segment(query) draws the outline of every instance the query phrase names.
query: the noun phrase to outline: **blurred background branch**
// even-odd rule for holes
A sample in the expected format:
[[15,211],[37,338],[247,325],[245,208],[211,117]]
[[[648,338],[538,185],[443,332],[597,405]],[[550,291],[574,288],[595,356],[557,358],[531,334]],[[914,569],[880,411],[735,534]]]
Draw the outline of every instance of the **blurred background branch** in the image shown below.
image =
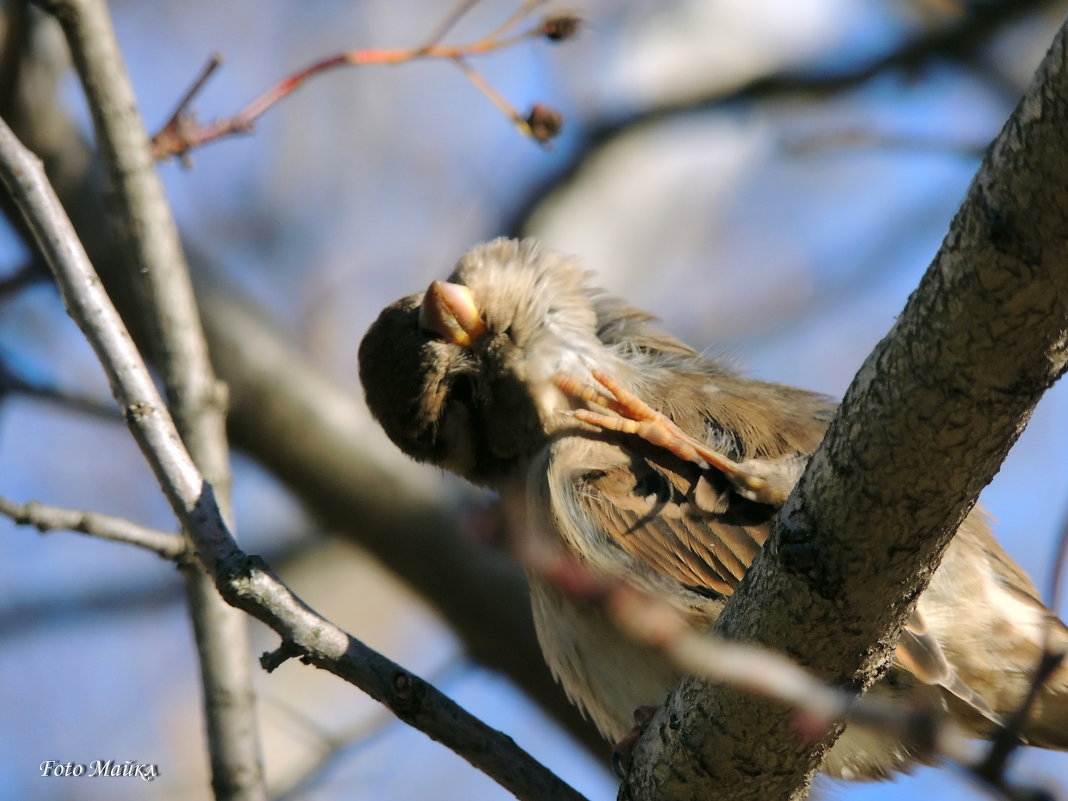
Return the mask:
[[[136,290],[139,316],[146,332],[141,350],[153,354],[178,431],[206,480],[212,484],[224,516],[232,522],[231,477],[227,437],[225,391],[213,371],[177,226],[153,161],[143,121],[104,0],[51,0],[42,4],[62,26],[93,120],[95,137],[111,188],[106,200],[112,227],[118,238],[116,252]],[[267,797],[251,669],[251,652],[247,620],[219,597],[211,577],[197,560],[180,561],[201,669],[204,716],[214,795],[220,801],[260,801]]]

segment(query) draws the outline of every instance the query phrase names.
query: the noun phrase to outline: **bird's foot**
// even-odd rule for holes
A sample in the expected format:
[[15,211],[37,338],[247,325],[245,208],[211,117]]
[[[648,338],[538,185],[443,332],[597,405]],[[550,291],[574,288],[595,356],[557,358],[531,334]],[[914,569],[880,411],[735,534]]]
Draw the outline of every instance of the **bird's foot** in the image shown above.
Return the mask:
[[720,472],[746,497],[759,502],[777,505],[785,499],[775,475],[769,476],[766,463],[755,460],[738,463],[685,432],[664,414],[655,410],[604,372],[593,369],[592,376],[604,389],[583,384],[573,377],[561,374],[555,376],[555,383],[563,392],[604,410],[578,409],[569,413],[582,422],[607,430],[636,435],[652,445],[666,450],[682,460],[696,464],[703,469],[714,469]]
[[618,778],[625,779],[630,767],[633,748],[644,733],[659,707],[642,705],[633,711],[635,726],[614,746],[611,757],[611,763],[614,771]]

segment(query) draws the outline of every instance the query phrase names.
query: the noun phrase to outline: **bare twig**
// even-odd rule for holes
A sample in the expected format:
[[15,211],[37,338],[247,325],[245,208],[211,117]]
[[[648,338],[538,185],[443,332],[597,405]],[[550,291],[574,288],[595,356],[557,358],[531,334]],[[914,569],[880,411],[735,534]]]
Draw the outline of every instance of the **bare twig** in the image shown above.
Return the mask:
[[465,75],[472,84],[500,111],[510,120],[523,135],[534,138],[533,131],[525,118],[476,70],[472,67],[461,57],[455,57],[453,62]]
[[31,261],[24,264],[0,280],[0,302],[25,288],[41,282],[47,279],[47,274],[38,263]]
[[539,6],[544,4],[547,0],[523,0],[519,7],[502,23],[483,38],[483,41],[496,39],[506,33],[518,24],[523,19],[530,14]]
[[31,380],[20,374],[13,368],[1,350],[0,353],[0,398],[7,394],[18,394],[55,404],[74,411],[104,420],[117,422],[121,419],[117,408],[112,400],[100,399],[83,394],[68,391],[52,385]]
[[133,433],[176,515],[196,544],[197,554],[211,571],[224,598],[269,625],[307,661],[361,687],[368,694],[390,707],[399,717],[455,751],[521,799],[560,799],[580,801],[582,797],[514,744],[513,740],[485,725],[422,680],[372,650],[311,610],[273,575],[262,560],[244,554],[235,544],[212,494],[186,450],[140,356],[90,264],[37,159],[24,148],[0,120],[0,177],[17,203],[55,275],[69,312],[98,354]]
[[113,541],[137,546],[153,552],[165,559],[176,561],[184,559],[189,554],[186,540],[179,535],[145,527],[122,518],[97,512],[67,509],[43,504],[34,501],[19,503],[0,497],[0,512],[21,525],[32,525],[40,531],[69,530]]
[[975,776],[992,787],[1003,792],[1010,798],[1004,774],[1010,755],[1023,743],[1021,732],[1028,718],[1039,691],[1053,675],[1064,659],[1064,653],[1053,653],[1044,649],[1026,695],[993,739],[986,756],[972,768]]
[[[168,130],[177,132],[184,136],[193,119],[189,111],[192,102],[203,88],[209,79],[222,64],[222,57],[218,54],[213,54],[189,88],[179,101],[170,117],[161,130],[161,133]],[[177,154],[187,168],[191,166],[186,153]],[[155,139],[153,139],[153,148],[155,149]]]
[[480,0],[460,0],[457,4],[439,23],[426,40],[420,49],[425,50],[438,44],[459,21],[463,16],[477,4]]
[[347,66],[393,65],[426,59],[444,59],[460,64],[466,75],[516,126],[520,132],[533,138],[530,126],[511,107],[480,75],[462,63],[467,57],[487,54],[512,47],[524,41],[543,37],[558,40],[563,37],[549,34],[546,21],[513,36],[501,37],[502,33],[530,13],[539,3],[525,2],[507,23],[492,33],[472,42],[454,45],[441,45],[440,40],[456,22],[475,3],[463,0],[444,19],[425,44],[416,47],[396,49],[358,49],[337,54],[317,61],[292,73],[267,90],[234,115],[200,126],[186,111],[192,98],[213,70],[210,62],[167,123],[152,139],[153,154],[156,159],[185,155],[192,149],[225,137],[250,133],[259,117],[310,79],[335,68]]

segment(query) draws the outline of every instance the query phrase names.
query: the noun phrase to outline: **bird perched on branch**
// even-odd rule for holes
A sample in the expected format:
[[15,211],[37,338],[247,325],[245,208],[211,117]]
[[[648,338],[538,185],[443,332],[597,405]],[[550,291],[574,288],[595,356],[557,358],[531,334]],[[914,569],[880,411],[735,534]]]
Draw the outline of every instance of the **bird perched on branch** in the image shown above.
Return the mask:
[[[587,285],[587,275],[573,259],[544,250],[535,241],[499,239],[476,247],[463,257],[449,279],[386,307],[360,344],[360,373],[369,407],[390,438],[403,452],[499,492],[510,523],[542,538],[592,570],[668,600],[695,629],[709,629],[768,536],[772,519],[825,433],[836,406],[828,398],[800,389],[744,378],[651,326],[653,318]],[[921,691],[940,701],[965,728],[981,737],[1015,708],[1027,691],[1048,624],[1054,646],[1068,647],[1068,629],[1043,606],[1031,581],[997,544],[978,509],[964,521],[900,637],[891,668],[872,690],[892,695]],[[528,571],[537,632],[546,660],[572,700],[588,714],[605,736],[618,741],[631,731],[634,709],[662,703],[679,674],[659,651],[624,637],[599,609],[574,598],[535,571]],[[847,730],[825,756],[824,772],[845,779],[881,778],[917,759],[905,743]],[[1068,749],[1068,670],[1063,666],[1041,690],[1023,735],[1031,745]]]

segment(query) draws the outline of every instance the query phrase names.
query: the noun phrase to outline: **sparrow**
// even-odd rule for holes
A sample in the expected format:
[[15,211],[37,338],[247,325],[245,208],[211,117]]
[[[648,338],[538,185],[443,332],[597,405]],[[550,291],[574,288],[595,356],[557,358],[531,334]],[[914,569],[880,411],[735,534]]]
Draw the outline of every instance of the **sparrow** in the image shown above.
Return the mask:
[[[448,470],[498,493],[507,521],[600,575],[627,583],[668,602],[697,630],[708,631],[769,535],[771,523],[823,436],[837,405],[824,395],[743,376],[656,328],[654,317],[598,290],[575,259],[544,249],[535,241],[500,238],[475,247],[461,258],[451,276],[385,308],[359,344],[359,371],[369,409],[392,441],[410,457]],[[1053,649],[1068,650],[1068,628],[1043,605],[1033,584],[997,543],[979,507],[964,520],[903,632],[889,669],[870,691],[892,698],[923,694],[976,737],[989,737],[1025,696],[1047,632]],[[636,709],[659,706],[681,676],[661,652],[624,636],[601,609],[574,597],[535,570],[527,570],[534,618],[544,659],[569,696],[612,742],[629,735]],[[925,757],[892,738],[849,726],[824,757],[823,773],[847,780],[882,778]],[[1068,667],[1062,666],[1041,688],[1022,735],[1031,745],[1068,750]]]

